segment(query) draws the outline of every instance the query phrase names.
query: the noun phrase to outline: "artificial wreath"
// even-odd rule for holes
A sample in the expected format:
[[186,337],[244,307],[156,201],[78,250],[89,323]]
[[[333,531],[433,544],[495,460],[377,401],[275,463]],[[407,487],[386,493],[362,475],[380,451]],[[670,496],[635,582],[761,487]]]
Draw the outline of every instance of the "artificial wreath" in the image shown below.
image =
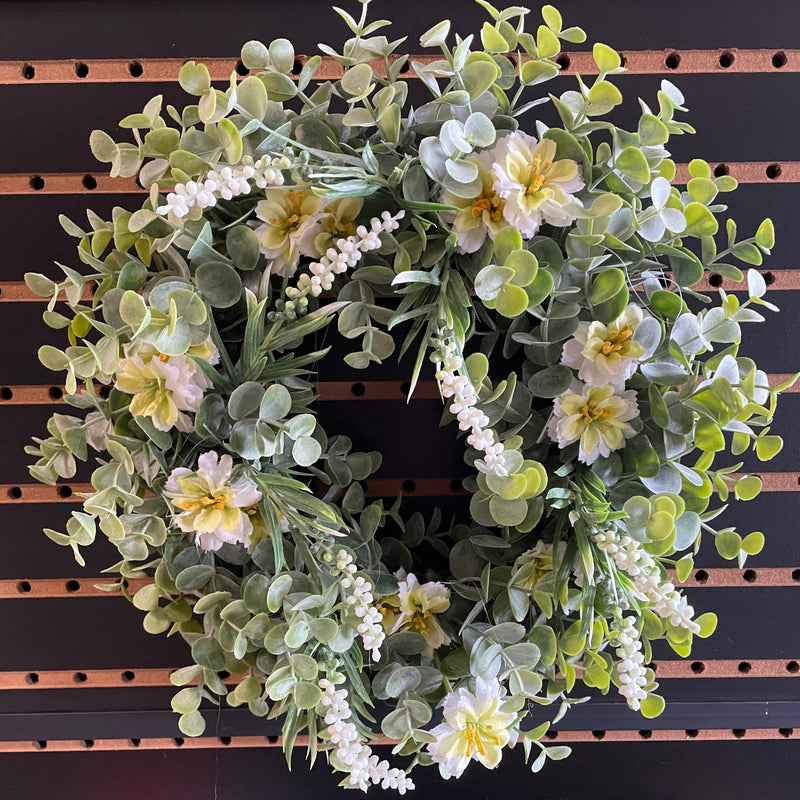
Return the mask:
[[[240,55],[249,75],[216,89],[205,66],[190,60],[180,70],[179,83],[197,101],[179,110],[156,97],[120,123],[134,139],[120,144],[101,131],[91,133],[91,151],[119,177],[137,177],[149,191],[140,209],[115,208],[109,221],[89,212],[89,230],[63,217],[63,228],[76,239],[83,272],[63,265],[63,281],[28,273],[28,286],[49,300],[44,322],[67,331],[70,346],[38,351],[45,366],[66,373],[66,403],[88,414],[53,414],[46,439],[34,439],[32,475],[45,484],[71,478],[93,450],[97,464],[82,506],[51,539],[80,553],[101,532],[119,548],[118,581],[105,587],[131,598],[150,633],[179,633],[191,647],[193,664],[172,673],[180,730],[190,737],[204,732],[203,700],[246,706],[257,716],[281,717],[286,751],[305,730],[311,758],[323,751],[347,787],[412,789],[411,767],[436,764],[444,777],[460,776],[472,759],[496,768],[504,748],[520,744],[534,771],[570,750],[542,742],[548,726],[582,697],[578,683],[606,694],[613,686],[633,709],[653,718],[665,706],[649,663],[655,639],[687,657],[694,636],[709,636],[717,623],[713,613],[697,617],[675,583],[686,579],[703,538],[740,565],[763,545],[763,535],[713,527],[728,499],[750,500],[762,485],[732,460],[749,450],[767,461],[783,444],[769,429],[779,392],[750,358],[738,356],[741,324],[763,322],[765,281],[753,268],[746,275],[747,300],[720,290],[716,300],[693,289],[707,270],[739,282],[746,277],[732,261],[758,266],[775,239],[769,218],[745,240],[729,218],[725,243],[718,242],[719,195],[737,184],[694,159],[682,192],[666,145],[670,136],[693,132],[675,116],[686,110],[680,90],[664,80],[653,107],[642,100],[637,130],[623,130],[604,119],[623,99],[610,77],[623,71],[619,54],[602,43],[592,49],[598,76],[556,96],[540,89],[558,75],[561,44],[586,40],[549,5],[535,34],[524,30],[528,9],[479,2],[489,16],[478,37],[453,36],[447,20],[425,32],[419,43],[435,53],[416,62],[380,33],[387,20],[367,21],[367,0],[358,18],[335,8],[353,34],[340,51],[319,45],[341,77],[314,83],[321,56],[297,61],[290,41],[248,42]],[[344,361],[358,369],[416,349],[410,393],[429,358],[450,420],[464,433],[470,517],[451,523],[366,500],[361,482],[380,467],[380,453],[356,451],[350,438],[321,430],[314,413],[315,333],[332,324],[355,346]],[[369,747],[378,731],[396,742],[394,767]],[[130,596],[124,580],[149,576],[154,580]],[[557,710],[528,722],[528,709],[552,704]]]

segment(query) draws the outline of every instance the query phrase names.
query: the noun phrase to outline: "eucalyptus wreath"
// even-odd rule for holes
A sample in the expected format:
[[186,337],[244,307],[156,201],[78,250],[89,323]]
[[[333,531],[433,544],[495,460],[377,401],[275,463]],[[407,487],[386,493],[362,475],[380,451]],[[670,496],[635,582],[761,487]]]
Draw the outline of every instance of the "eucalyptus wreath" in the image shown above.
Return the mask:
[[[536,32],[525,31],[528,9],[479,3],[489,15],[478,36],[452,36],[448,20],[428,30],[419,43],[434,54],[413,61],[380,32],[389,21],[368,21],[365,0],[358,19],[336,8],[352,34],[340,50],[320,45],[340,77],[314,81],[322,56],[297,60],[290,41],[247,42],[240,56],[250,75],[217,89],[204,65],[189,60],[177,78],[194,101],[179,110],[156,97],[120,122],[132,143],[93,131],[90,148],[115,177],[137,177],[148,190],[140,209],[115,208],[109,221],[89,211],[87,229],[62,216],[64,230],[77,239],[80,270],[60,265],[64,277],[27,274],[28,287],[49,300],[43,321],[67,332],[69,346],[38,351],[47,368],[66,372],[66,402],[79,413],[52,415],[47,438],[34,439],[32,476],[46,484],[75,477],[78,461],[95,461],[90,490],[54,541],[79,553],[101,533],[120,551],[107,591],[121,592],[143,613],[146,632],[184,637],[193,663],[172,673],[179,729],[189,737],[204,733],[203,701],[248,707],[254,715],[282,719],[286,753],[306,731],[311,760],[322,751],[348,787],[412,789],[411,768],[436,764],[444,778],[461,775],[471,760],[496,768],[504,748],[519,744],[535,772],[570,749],[545,745],[544,733],[590,688],[606,695],[613,688],[648,719],[665,707],[650,662],[656,639],[683,657],[717,625],[713,613],[697,616],[676,584],[686,580],[703,538],[739,565],[762,548],[764,535],[714,525],[730,499],[752,500],[762,484],[733,461],[751,449],[762,462],[780,452],[781,438],[769,432],[778,393],[752,359],[738,355],[742,324],[763,322],[765,279],[755,270],[775,241],[769,218],[744,240],[730,218],[719,241],[720,196],[737,184],[694,159],[683,190],[666,146],[671,136],[692,133],[681,92],[666,80],[630,132],[605,119],[623,100],[611,77],[624,71],[615,49],[593,45],[597,75],[556,96],[540,88],[558,76],[557,54],[586,35],[546,5]],[[379,469],[382,456],[320,426],[315,413],[316,333],[334,324],[351,347],[346,364],[361,369],[409,351],[416,354],[409,395],[431,360],[448,421],[463,434],[470,516],[451,522],[366,499],[362,482]],[[695,288],[707,269],[741,284],[747,298],[720,290],[714,299]],[[395,742],[396,767],[372,752],[378,731]],[[131,597],[126,580],[152,578]]]

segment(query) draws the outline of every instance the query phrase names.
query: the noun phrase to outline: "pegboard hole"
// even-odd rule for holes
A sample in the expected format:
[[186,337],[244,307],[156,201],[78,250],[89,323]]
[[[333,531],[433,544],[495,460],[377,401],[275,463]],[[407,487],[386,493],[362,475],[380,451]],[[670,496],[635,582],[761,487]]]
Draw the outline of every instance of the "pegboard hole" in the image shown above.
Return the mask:
[[726,69],[733,65],[735,58],[735,54],[731,52],[727,51],[720,54],[718,61],[721,68]]
[[794,569],[791,574],[792,580],[796,582],[800,582],[800,569]]
[[416,491],[416,482],[412,479],[407,479],[403,481],[402,486],[403,491],[410,493]]
[[22,66],[21,71],[22,77],[26,80],[32,80],[35,76],[35,69],[33,65],[27,63]]
[[226,670],[221,670],[217,673],[220,679],[225,680],[230,677],[230,673]]
[[547,740],[553,741],[557,739],[559,734],[558,731],[557,731],[550,730],[545,733],[544,738],[549,739]]
[[174,737],[173,740],[175,746],[178,747],[182,747],[184,744],[184,739],[181,737]]
[[88,676],[83,672],[75,672],[73,676],[73,681],[78,684],[84,683],[88,681]]
[[72,496],[73,492],[72,488],[66,485],[58,486],[57,492],[60,497],[64,498],[68,498]]
[[92,739],[87,739],[83,740],[83,745],[86,749],[90,749],[94,747],[95,743],[96,742]]
[[352,395],[356,397],[360,397],[364,395],[366,391],[366,388],[363,383],[358,382],[351,385],[351,391]]
[[652,670],[655,674],[657,672],[658,668],[658,664],[654,662],[650,662],[646,664],[645,663],[645,667]]
[[641,739],[645,739],[646,740],[651,738],[652,736],[652,730],[641,730],[638,732]]
[[0,390],[0,397],[4,400],[11,400],[13,397],[13,391],[8,387],[3,387]]
[[779,69],[783,68],[787,63],[787,58],[786,53],[782,51],[777,51],[779,52],[774,53],[771,60],[774,68]]
[[687,737],[692,739],[695,738],[699,735],[699,731],[695,729],[687,729],[686,728],[685,733]]
[[26,683],[30,685],[34,685],[38,683],[39,679],[39,675],[35,672],[31,672],[26,675],[25,679]]
[[108,399],[111,390],[109,386],[104,385],[99,388],[98,393],[99,397],[103,399]]
[[[401,67],[400,70],[399,74],[406,74],[409,72],[410,68],[410,64],[409,60],[406,60]],[[511,60],[515,62],[516,64],[516,59],[512,58]]]
[[723,283],[723,276],[717,273],[712,273],[708,279],[709,285],[715,288],[721,287]]
[[621,67],[626,67],[627,63],[627,59],[626,55],[622,52],[618,52],[619,58],[620,56]]
[[268,743],[273,745],[278,743],[279,739],[279,736],[275,735],[269,735],[265,737],[268,742]]
[[141,742],[141,738],[130,738],[129,741],[130,746],[135,748],[140,746]]
[[74,579],[70,579],[65,584],[65,588],[68,593],[74,593],[79,591],[81,587],[79,581]]
[[705,670],[705,666],[703,662],[699,661],[694,661],[690,667],[691,671],[695,674],[702,674]]
[[562,70],[566,70],[570,68],[571,64],[571,59],[568,55],[564,54],[559,56],[556,60],[556,62]]
[[85,189],[92,191],[97,188],[97,181],[95,177],[90,174],[85,174],[82,179],[82,184]]
[[778,732],[782,737],[787,738],[792,737],[794,730],[793,728],[780,728]]
[[20,487],[16,486],[11,486],[7,491],[8,497],[14,499],[18,499],[22,498],[22,491]]
[[129,683],[135,680],[136,676],[134,672],[130,670],[126,670],[121,673],[121,680],[125,683]]
[[463,491],[463,483],[461,479],[452,479],[450,482],[450,490],[455,493]]
[[733,729],[732,732],[733,736],[740,739],[744,737],[746,734],[746,729]]
[[400,386],[400,391],[402,395],[407,396],[411,389],[411,383],[408,381],[404,381]]
[[142,76],[143,72],[143,67],[141,63],[137,61],[133,61],[129,63],[128,68],[129,74],[133,77],[137,78]]
[[229,746],[231,743],[231,737],[229,736],[220,736],[219,738],[218,736],[219,743],[224,746]]
[[757,574],[756,570],[752,569],[748,569],[744,571],[742,576],[744,581],[747,583],[752,583],[756,582],[757,578]]
[[728,165],[724,163],[720,163],[715,166],[713,171],[714,177],[719,177],[728,176],[730,172]]
[[89,74],[89,66],[83,62],[75,63],[74,71],[76,76],[80,79],[85,79]]
[[777,163],[774,163],[767,166],[765,172],[767,178],[771,180],[775,180],[781,176],[782,170],[781,165]]
[[61,400],[63,397],[63,390],[58,387],[50,387],[48,391],[48,396],[53,400]]
[[593,730],[592,733],[593,738],[597,740],[601,740],[605,738],[606,732],[603,730]]
[[743,661],[739,663],[737,668],[739,673],[743,674],[747,674],[751,672],[752,668],[751,662]]
[[32,743],[34,748],[38,750],[44,750],[47,748],[48,744],[47,740],[37,740]]
[[708,582],[709,578],[709,574],[706,570],[700,569],[695,574],[695,581],[700,584],[704,584]]
[[666,67],[671,70],[679,69],[678,68],[681,62],[681,56],[676,52],[671,52],[665,59],[664,63]]
[[302,71],[304,66],[303,61],[299,58],[295,58],[293,64],[291,71],[291,75],[299,75]]
[[29,180],[29,185],[32,190],[36,191],[40,191],[44,189],[45,183],[44,179],[38,175],[33,175]]
[[762,276],[767,286],[770,286],[774,284],[776,279],[775,275],[770,271],[762,273]]
[[249,75],[250,70],[245,66],[241,59],[236,61],[235,70],[238,75],[242,77]]
[[793,660],[786,663],[786,671],[792,674],[796,674],[796,673],[800,672],[800,665],[797,661]]
[[24,580],[17,583],[17,591],[20,593],[27,593],[31,592],[32,588],[31,584],[28,580]]

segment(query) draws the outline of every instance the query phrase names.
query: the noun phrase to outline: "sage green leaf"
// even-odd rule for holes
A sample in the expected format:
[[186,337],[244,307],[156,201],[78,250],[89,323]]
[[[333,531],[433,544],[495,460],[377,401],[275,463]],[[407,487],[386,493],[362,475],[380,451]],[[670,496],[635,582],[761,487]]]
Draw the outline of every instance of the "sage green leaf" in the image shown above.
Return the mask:
[[264,420],[280,420],[286,417],[290,410],[292,401],[290,392],[282,385],[276,383],[268,387],[261,401],[259,413],[260,418]]
[[179,71],[178,78],[180,86],[188,93],[195,96],[203,96],[211,90],[211,80],[209,72],[206,66],[200,63],[193,61],[188,61],[183,65]]
[[230,307],[240,300],[243,290],[242,281],[236,270],[224,262],[216,261],[209,261],[200,265],[195,272],[195,283],[199,293],[212,307],[223,308]]
[[644,154],[637,148],[633,146],[628,146],[621,151],[614,160],[615,166],[621,173],[644,185],[650,182],[650,168]]
[[548,398],[554,398],[566,391],[570,386],[574,378],[574,374],[570,368],[562,365],[553,365],[537,372],[528,380],[528,387],[534,396]]

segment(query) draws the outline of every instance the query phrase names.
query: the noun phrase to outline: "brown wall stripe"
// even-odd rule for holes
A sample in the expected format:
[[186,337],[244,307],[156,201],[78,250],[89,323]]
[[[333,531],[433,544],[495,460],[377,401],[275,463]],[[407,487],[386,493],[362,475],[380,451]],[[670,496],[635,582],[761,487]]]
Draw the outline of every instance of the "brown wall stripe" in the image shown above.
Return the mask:
[[[170,677],[174,668],[124,668],[118,669],[52,670],[32,671],[0,671],[0,690],[90,689],[95,688],[146,687],[171,686]],[[660,661],[651,664],[658,680],[695,678],[794,678],[800,676],[800,663],[796,660],[778,659],[724,660],[691,661],[687,659]],[[225,679],[226,684],[236,684],[244,676],[231,676]]]
[[[366,495],[370,497],[393,497],[400,493],[408,496],[431,497],[461,495],[467,494],[461,487],[461,479],[439,478],[372,478],[363,482]],[[52,486],[37,484],[0,484],[0,504],[21,504],[69,502],[74,503],[81,502],[80,493],[93,491],[89,483],[65,483]],[[800,492],[800,472],[751,472],[761,478],[764,492]],[[738,477],[733,473],[732,478]]]
[[[109,584],[113,580],[109,576],[44,579],[12,579],[0,580],[0,600],[15,599],[94,598],[119,598],[123,595],[119,592],[96,588],[98,584]],[[800,586],[800,567],[774,567],[742,570],[735,568],[694,569],[683,586],[694,589],[707,588],[743,588],[752,587],[767,588]],[[142,587],[153,582],[151,578],[125,580],[128,591],[133,594]],[[671,570],[667,572],[670,580],[677,583],[675,572]]]
[[[176,81],[178,70],[187,59],[172,58],[168,59],[113,59],[0,61],[0,84],[167,82]],[[745,73],[800,72],[800,50],[748,49],[725,49],[701,49],[624,51],[620,53],[628,74]],[[563,52],[556,59],[566,75],[580,74],[587,75],[597,74],[597,68],[589,52]],[[237,58],[196,58],[208,67],[213,81],[227,81],[234,70],[241,76],[249,74]],[[324,57],[315,79],[339,79],[342,75],[342,67],[330,57]],[[410,56],[410,61],[428,63],[437,57],[426,54]],[[301,55],[296,57],[294,73],[298,73],[309,56]],[[417,78],[415,71],[411,67],[403,74],[407,78]],[[385,75],[383,63],[376,60],[374,67]]]
[[[0,173],[0,195],[57,194],[65,195],[100,194],[145,194],[135,178],[111,178],[107,173]],[[711,162],[711,166],[717,176],[730,175],[742,183],[800,183],[800,161],[766,162]],[[685,184],[689,177],[687,164],[677,164],[676,184]]]

